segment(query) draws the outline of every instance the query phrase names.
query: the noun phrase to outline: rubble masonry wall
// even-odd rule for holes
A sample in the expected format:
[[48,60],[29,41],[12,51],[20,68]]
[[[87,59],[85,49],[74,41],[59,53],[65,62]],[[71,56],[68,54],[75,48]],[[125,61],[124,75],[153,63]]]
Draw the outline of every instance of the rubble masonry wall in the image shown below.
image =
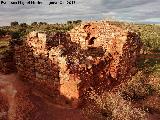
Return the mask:
[[88,92],[95,90],[97,94],[101,94],[104,90],[111,89],[116,85],[120,84],[120,82],[131,77],[136,71],[136,60],[139,54],[141,46],[140,37],[136,33],[129,31],[123,29],[112,25],[106,22],[91,22],[87,23],[84,23],[76,27],[70,31],[66,33],[55,33],[48,35],[44,33],[35,32],[31,32],[27,37],[27,38],[22,45],[15,45],[15,57],[17,69],[19,74],[23,79],[28,81],[34,84],[43,91],[47,94],[56,98],[63,96],[68,102],[64,101],[68,104],[70,103],[72,106],[76,106],[80,103],[87,98]]

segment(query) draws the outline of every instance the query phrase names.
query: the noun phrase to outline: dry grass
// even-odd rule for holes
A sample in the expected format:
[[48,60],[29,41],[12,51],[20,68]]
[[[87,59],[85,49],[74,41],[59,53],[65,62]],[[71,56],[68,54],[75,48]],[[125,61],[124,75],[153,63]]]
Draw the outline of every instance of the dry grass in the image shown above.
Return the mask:
[[[132,79],[127,82],[123,84],[119,87],[117,92],[106,92],[102,95],[101,96],[97,95],[93,90],[90,94],[90,103],[83,110],[84,114],[88,116],[89,119],[94,120],[151,120],[147,118],[149,113],[151,114],[156,113],[160,115],[160,61],[158,57],[156,58],[144,58],[139,61],[139,66],[138,64],[139,71]],[[137,25],[126,23],[112,22],[114,23],[109,23],[122,27],[124,27],[124,29],[132,29],[136,31],[140,32],[142,41],[144,43],[143,50],[146,53],[151,52],[154,54],[153,52],[155,51],[160,53],[160,26],[154,25]],[[6,51],[8,48],[8,44],[9,44],[8,40],[2,39],[0,39],[0,53]],[[46,27],[42,28],[35,25],[36,29],[46,29],[49,31],[51,31],[47,29],[54,27],[56,31],[60,29],[56,29],[56,26],[51,26],[48,25],[49,28]],[[65,29],[67,30],[71,27],[72,29],[72,26],[67,25]],[[61,54],[57,49],[57,52],[53,52],[58,55]],[[65,27],[63,25],[61,29]],[[160,54],[155,55],[157,56],[160,55]],[[149,56],[152,54],[148,54]],[[28,31],[30,30],[25,30]]]
[[9,42],[7,41],[0,41],[0,53],[1,53],[7,50],[8,48]]
[[[154,114],[159,114],[160,116],[160,76],[158,67],[157,65],[157,69],[156,69],[150,73],[146,73],[146,71],[140,71],[134,76],[131,79],[117,87],[117,91],[112,91],[108,92],[106,91],[103,95],[99,96],[93,90],[90,94],[90,99],[94,104],[88,105],[90,106],[85,107],[84,112],[90,119],[95,120],[148,120],[152,119],[148,117],[151,115],[154,116]],[[158,120],[160,118],[154,118],[154,120]]]
[[131,102],[123,99],[124,98],[120,96],[118,92],[117,93],[109,92],[105,92],[102,96],[98,96],[93,92],[90,99],[94,100],[95,102],[95,104],[93,104],[84,109],[85,113],[90,116],[88,117],[93,120],[147,120],[147,116],[148,117],[144,110],[143,110],[139,108],[134,107]]

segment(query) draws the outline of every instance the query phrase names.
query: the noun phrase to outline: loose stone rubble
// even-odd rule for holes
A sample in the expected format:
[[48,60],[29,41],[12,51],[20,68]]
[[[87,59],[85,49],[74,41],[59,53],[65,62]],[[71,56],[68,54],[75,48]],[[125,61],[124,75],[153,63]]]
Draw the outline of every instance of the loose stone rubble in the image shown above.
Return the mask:
[[83,23],[70,31],[66,33],[53,33],[49,35],[35,31],[30,33],[25,40],[22,45],[15,45],[15,57],[17,69],[19,76],[24,79],[34,84],[38,88],[42,91],[56,99],[60,102],[60,100],[56,98],[65,98],[64,103],[69,104],[73,107],[76,107],[82,103],[87,99],[88,92],[94,90],[97,94],[101,94],[104,90],[108,90],[119,84],[123,81],[130,78],[136,71],[135,64],[140,52],[141,44],[139,35],[133,32],[125,30],[116,26],[111,25],[107,22],[95,22]]

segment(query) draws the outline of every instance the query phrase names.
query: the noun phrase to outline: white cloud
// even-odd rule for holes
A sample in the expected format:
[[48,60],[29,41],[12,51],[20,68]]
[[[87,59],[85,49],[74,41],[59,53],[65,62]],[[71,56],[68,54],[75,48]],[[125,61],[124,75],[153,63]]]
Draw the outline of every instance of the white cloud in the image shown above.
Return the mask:
[[[53,22],[60,22],[75,19],[89,20],[90,19],[102,19],[107,17],[117,19],[133,21],[138,22],[146,22],[147,18],[151,22],[153,22],[160,23],[159,19],[160,17],[160,9],[159,4],[160,6],[160,0],[76,0],[76,4],[74,5],[54,5],[50,6],[47,4],[51,1],[61,1],[59,0],[43,0],[44,4],[42,5],[0,5],[0,25],[6,25],[13,21],[25,22],[30,23],[36,21],[44,21],[52,23]],[[21,0],[25,2],[28,0]],[[64,2],[67,0],[61,0]],[[10,0],[7,2],[12,1]]]

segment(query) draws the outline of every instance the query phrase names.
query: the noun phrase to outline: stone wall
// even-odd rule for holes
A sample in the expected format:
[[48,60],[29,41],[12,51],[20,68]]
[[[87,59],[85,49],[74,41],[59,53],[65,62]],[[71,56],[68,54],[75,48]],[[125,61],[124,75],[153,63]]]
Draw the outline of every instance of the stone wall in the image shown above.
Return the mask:
[[47,50],[45,44],[46,46],[46,38],[45,34],[34,32],[33,32],[29,34],[28,37],[25,42],[21,45],[15,45],[15,54],[16,64],[19,76],[24,80],[26,80],[34,84],[47,93],[52,96],[53,96],[59,92],[59,70],[58,65],[55,60],[50,59],[49,56],[52,56],[52,52]]
[[28,35],[26,39],[22,45],[15,45],[15,58],[18,72],[21,77],[22,78],[34,84],[38,88],[47,94],[56,98],[65,98],[65,103],[70,104],[74,107],[83,102],[87,99],[88,93],[93,90],[98,94],[101,94],[105,90],[111,89],[116,85],[120,84],[123,80],[129,79],[136,71],[135,64],[136,66],[136,60],[139,54],[141,46],[140,37],[136,33],[127,31],[115,26],[111,25],[106,22],[92,22],[88,23],[84,23],[78,26],[67,33],[53,33],[47,36],[45,33],[33,32]]

